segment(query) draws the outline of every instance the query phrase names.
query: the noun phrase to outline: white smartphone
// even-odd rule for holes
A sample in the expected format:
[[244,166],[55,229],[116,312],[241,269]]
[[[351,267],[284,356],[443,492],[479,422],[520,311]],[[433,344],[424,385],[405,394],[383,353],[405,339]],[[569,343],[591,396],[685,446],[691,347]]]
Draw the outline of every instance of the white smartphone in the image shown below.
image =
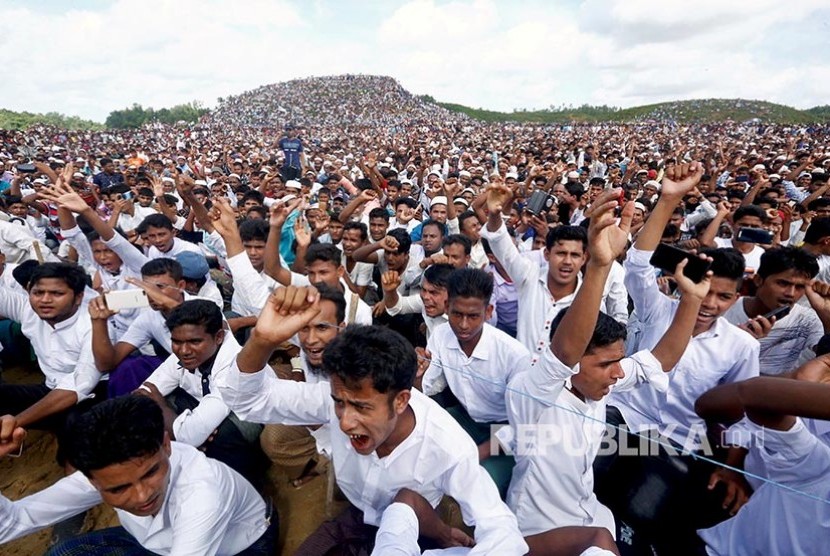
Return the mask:
[[145,291],[140,289],[131,289],[127,290],[117,290],[109,292],[105,294],[105,300],[108,308],[113,311],[117,311],[127,309],[132,309],[149,307],[149,301]]

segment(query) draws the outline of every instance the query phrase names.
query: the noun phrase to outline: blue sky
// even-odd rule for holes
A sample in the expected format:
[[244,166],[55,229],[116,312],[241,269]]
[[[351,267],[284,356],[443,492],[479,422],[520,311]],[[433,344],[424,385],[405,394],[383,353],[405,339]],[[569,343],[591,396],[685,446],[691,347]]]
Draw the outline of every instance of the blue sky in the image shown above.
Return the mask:
[[218,0],[99,0],[31,2],[0,0],[0,45],[4,53],[0,108],[41,112],[56,111],[102,121],[110,111],[136,102],[158,108],[197,99],[212,107],[217,97],[236,94],[263,84],[312,75],[367,73],[391,75],[416,94],[430,94],[438,99],[498,110],[584,103],[626,106],[687,98],[745,98],[769,100],[803,108],[830,103],[830,5],[824,0],[781,0],[668,2],[659,0],[575,0],[566,2],[471,0],[330,1],[256,0],[229,2]]

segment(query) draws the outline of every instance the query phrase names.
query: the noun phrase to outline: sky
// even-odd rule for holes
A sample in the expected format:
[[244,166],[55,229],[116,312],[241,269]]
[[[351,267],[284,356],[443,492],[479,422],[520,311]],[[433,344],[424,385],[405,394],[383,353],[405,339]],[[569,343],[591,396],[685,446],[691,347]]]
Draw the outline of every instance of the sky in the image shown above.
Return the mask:
[[76,0],[72,1],[0,0],[0,47],[3,53],[0,108],[34,112],[58,112],[103,122],[110,111],[137,103],[158,108],[197,100],[212,108],[217,98],[300,77],[354,73],[391,75],[411,92],[479,108],[506,111],[588,103],[623,107],[692,98],[738,98],[766,100],[803,108],[830,103],[830,2],[824,0],[585,0],[552,1],[438,0],[237,0]]

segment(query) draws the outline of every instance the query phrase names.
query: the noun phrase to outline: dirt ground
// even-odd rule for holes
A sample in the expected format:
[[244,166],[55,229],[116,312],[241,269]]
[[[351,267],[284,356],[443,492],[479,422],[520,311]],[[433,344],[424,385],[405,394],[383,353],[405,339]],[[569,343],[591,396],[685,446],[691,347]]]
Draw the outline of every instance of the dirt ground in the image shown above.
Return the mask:
[[[271,467],[266,493],[274,500],[279,511],[281,535],[279,555],[291,555],[299,545],[329,514],[334,515],[344,507],[346,503],[333,501],[328,509],[326,503],[328,480],[325,476],[315,478],[298,489],[289,484],[289,479],[298,475],[301,470]],[[15,500],[44,489],[59,480],[64,473],[55,461],[56,443],[53,434],[32,430],[26,440],[22,457],[17,459],[7,458],[0,460],[0,492],[9,499]],[[34,556],[43,554],[47,549],[51,536],[51,528],[13,542],[0,547],[0,556]],[[111,508],[102,505],[88,513],[83,531],[105,528],[117,525],[118,520]],[[3,381],[25,383],[38,381],[38,375],[19,367],[4,370]]]

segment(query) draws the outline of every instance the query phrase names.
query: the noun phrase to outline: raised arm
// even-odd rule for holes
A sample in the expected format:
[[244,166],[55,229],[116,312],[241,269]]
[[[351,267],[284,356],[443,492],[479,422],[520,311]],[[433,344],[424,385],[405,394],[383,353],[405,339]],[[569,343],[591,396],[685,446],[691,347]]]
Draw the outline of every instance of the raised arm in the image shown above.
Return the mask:
[[264,259],[264,268],[266,273],[282,285],[287,286],[291,284],[291,272],[282,266],[280,255],[281,230],[291,212],[297,208],[302,201],[299,199],[295,199],[287,207],[285,203],[276,203],[271,207],[269,222],[270,226],[269,233],[266,243],[266,247]]
[[619,224],[615,224],[614,210],[618,205],[619,189],[612,189],[602,193],[588,210],[585,217],[590,218],[588,245],[589,257],[582,283],[571,306],[568,310],[557,328],[551,341],[551,350],[557,359],[567,367],[573,367],[579,362],[588,346],[596,326],[606,280],[614,260],[625,250],[634,209],[633,203],[627,203],[623,209]]

